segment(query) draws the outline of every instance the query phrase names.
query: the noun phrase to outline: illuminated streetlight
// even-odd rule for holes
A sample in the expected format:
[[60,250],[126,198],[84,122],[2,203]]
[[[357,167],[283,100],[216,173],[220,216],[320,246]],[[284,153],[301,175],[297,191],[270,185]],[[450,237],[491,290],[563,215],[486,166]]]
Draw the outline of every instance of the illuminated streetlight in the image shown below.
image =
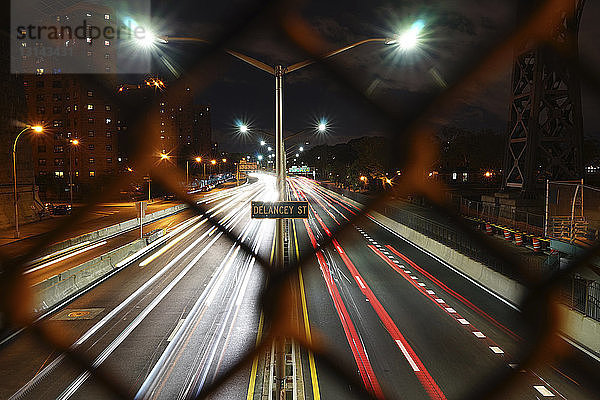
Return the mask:
[[203,160],[202,159],[201,157],[195,157],[195,161],[199,163]]
[[416,20],[411,26],[411,27],[399,35],[398,36],[395,41],[388,43],[389,44],[396,44],[400,49],[404,51],[408,51],[413,49],[417,47],[419,43],[419,39],[421,38],[421,33],[425,25],[422,20]]
[[227,161],[226,157],[225,159],[224,157],[222,160],[223,163],[226,163]]
[[258,155],[257,158],[259,161],[262,161],[263,157],[262,155]]
[[239,127],[239,131],[242,133],[247,133],[248,131],[248,126],[244,124],[241,124]]
[[72,139],[71,141],[70,139],[71,146],[69,149],[69,184],[70,204],[72,210],[73,204],[73,195],[72,166],[72,151],[73,147],[77,147],[80,143],[78,139]]
[[16,159],[16,154],[17,142],[20,137],[25,131],[30,130],[34,131],[35,133],[39,133],[43,132],[43,127],[40,125],[31,126],[33,125],[26,125],[26,127],[22,129],[16,137],[14,141],[12,154],[13,158],[13,168],[14,190],[14,196],[15,218],[15,237],[18,238],[20,237],[19,229],[18,212],[17,182]]
[[272,147],[268,146],[270,147],[267,148],[270,153],[272,151]]
[[216,165],[217,161],[213,159],[212,161],[211,159],[211,163],[210,161],[211,165]]
[[300,146],[299,149],[300,152],[303,152],[304,151],[304,147],[302,146]]
[[267,143],[263,140],[261,140],[260,143],[261,146],[263,146]]
[[160,156],[161,160],[167,160],[171,157],[169,155],[165,153],[161,153]]
[[322,122],[321,121],[318,125],[318,131],[322,133],[326,131],[327,130],[327,126],[326,123]]

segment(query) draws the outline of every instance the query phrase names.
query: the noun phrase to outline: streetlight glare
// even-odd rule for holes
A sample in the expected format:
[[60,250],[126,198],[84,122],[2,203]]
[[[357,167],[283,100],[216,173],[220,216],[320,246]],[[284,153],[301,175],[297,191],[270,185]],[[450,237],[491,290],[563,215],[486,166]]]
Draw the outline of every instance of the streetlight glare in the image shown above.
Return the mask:
[[272,151],[272,147],[270,146],[267,148],[270,153]]
[[43,127],[39,125],[35,125],[37,126],[32,126],[31,128],[34,132],[39,133],[41,133],[43,131]]
[[79,141],[78,139],[74,139],[72,140],[71,141],[72,145],[76,146],[79,145]]
[[213,159],[212,161],[211,159],[211,164],[214,165],[216,165],[217,161]]
[[300,152],[303,152],[304,151],[304,147],[302,146],[300,146],[299,149]]
[[160,157],[162,160],[166,160],[170,158],[168,154],[164,153],[162,153],[161,152]]
[[195,161],[199,163],[203,160],[202,159],[201,157],[195,157]]
[[239,131],[242,133],[247,133],[248,131],[248,126],[246,124],[243,124],[239,125]]
[[409,29],[399,35],[397,39],[397,44],[401,50],[410,50],[415,48],[419,43],[420,36],[423,29],[425,25],[422,20],[418,20],[413,23]]
[[325,122],[320,122],[318,126],[318,131],[321,132],[325,132],[327,128],[327,126]]
[[261,140],[260,143],[261,146],[263,146],[267,143],[263,140]]
[[263,157],[262,155],[258,155],[257,158],[259,161],[262,161]]

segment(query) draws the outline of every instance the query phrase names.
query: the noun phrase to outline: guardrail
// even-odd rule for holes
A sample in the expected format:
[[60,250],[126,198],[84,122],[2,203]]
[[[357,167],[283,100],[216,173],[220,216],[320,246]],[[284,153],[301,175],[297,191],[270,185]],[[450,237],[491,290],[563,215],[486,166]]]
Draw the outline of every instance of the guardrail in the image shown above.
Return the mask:
[[[45,248],[43,252],[36,256],[45,256],[85,242],[93,242],[138,228],[140,223],[139,218],[135,218],[116,224],[107,227],[56,243]],[[179,212],[189,207],[187,204],[179,204],[172,207],[166,208],[146,215],[143,220],[144,225]]]

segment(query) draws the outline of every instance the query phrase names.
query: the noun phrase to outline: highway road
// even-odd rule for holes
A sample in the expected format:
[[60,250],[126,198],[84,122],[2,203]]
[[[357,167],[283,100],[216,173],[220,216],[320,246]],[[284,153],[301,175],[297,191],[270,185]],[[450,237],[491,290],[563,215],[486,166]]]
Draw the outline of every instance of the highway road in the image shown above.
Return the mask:
[[[175,226],[164,244],[74,301],[64,309],[43,321],[44,327],[58,333],[76,349],[92,359],[95,367],[105,369],[129,388],[132,396],[139,392],[139,398],[190,398],[221,370],[236,360],[241,351],[254,345],[259,321],[258,294],[264,283],[264,275],[252,256],[240,251],[240,242],[244,242],[265,256],[271,251],[274,223],[268,220],[251,220],[249,215],[250,201],[254,199],[273,200],[275,195],[273,178],[265,178],[258,182],[205,196],[200,202],[208,206],[210,215],[220,221],[240,239],[234,243],[198,215]],[[42,346],[26,330],[0,351],[0,398],[61,399],[78,398],[83,399],[106,398],[111,395],[88,374],[73,366],[64,356]],[[245,394],[248,388],[248,373],[227,387],[227,391]]]
[[[256,182],[208,195],[201,200],[214,218],[220,220],[239,240],[232,242],[199,216],[188,218],[171,227],[167,241],[42,322],[44,327],[53,330],[102,369],[122,382],[132,397],[152,399],[189,399],[254,344],[260,327],[259,293],[265,282],[265,275],[252,256],[239,249],[242,241],[267,259],[272,253],[274,221],[250,219],[250,200],[276,200],[273,176],[263,175]],[[333,245],[308,256],[298,276],[302,323],[311,336],[319,339],[377,398],[426,399],[461,399],[466,391],[499,368],[519,368],[511,357],[519,347],[522,327],[518,311],[366,216],[333,240]],[[111,393],[86,372],[80,370],[59,353],[43,346],[26,330],[0,350],[0,398],[21,399],[108,399]],[[290,198],[310,201],[310,219],[293,221],[290,228],[292,252],[297,253],[313,248],[359,210],[353,204],[304,178],[290,178]],[[589,399],[595,397],[555,365],[548,364],[522,371],[502,398],[513,399]],[[306,399],[357,399],[350,387],[305,350],[301,353]],[[259,392],[249,368],[230,380],[212,399],[258,399]]]
[[[510,354],[515,354],[522,340],[519,334],[523,327],[519,312],[500,299],[456,273],[447,266],[404,240],[371,218],[365,217],[333,240],[333,245],[308,258],[301,271],[306,301],[306,313],[312,334],[322,338],[338,357],[341,365],[350,366],[367,389],[378,398],[431,399],[461,399],[470,388],[494,373],[495,369],[518,368]],[[311,216],[310,220],[294,220],[293,232],[297,238],[299,250],[316,246],[317,242],[328,236],[358,210],[352,203],[323,189],[314,182],[304,178],[293,178],[290,185],[292,198],[311,202]],[[518,378],[499,398],[526,399],[558,398],[563,399],[590,399],[596,396],[559,369],[557,365],[546,364],[531,370],[522,370]],[[336,378],[335,374],[317,363],[311,369],[309,356],[305,368],[311,379],[306,379],[309,398],[353,398],[350,387]]]

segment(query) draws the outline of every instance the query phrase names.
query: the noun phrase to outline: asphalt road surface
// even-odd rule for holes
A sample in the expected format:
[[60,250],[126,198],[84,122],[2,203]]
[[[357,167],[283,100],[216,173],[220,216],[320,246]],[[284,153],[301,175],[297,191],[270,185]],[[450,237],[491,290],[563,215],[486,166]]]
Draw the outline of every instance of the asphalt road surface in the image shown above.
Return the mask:
[[[590,399],[595,397],[555,365],[546,364],[523,371],[512,357],[522,343],[519,311],[448,268],[443,262],[428,255],[369,218],[362,218],[334,239],[331,246],[313,252],[319,242],[330,235],[359,209],[341,197],[333,195],[306,178],[293,178],[289,180],[290,198],[310,201],[310,219],[293,221],[290,227],[292,252],[303,254],[304,266],[298,275],[304,327],[317,342],[335,355],[339,367],[351,372],[375,397],[407,399],[461,399],[470,388],[505,368],[520,368],[519,379],[505,389],[502,398],[511,399]],[[276,200],[273,176],[261,175],[258,181],[203,197],[210,215],[220,221],[238,240],[233,242],[198,215],[173,224],[164,243],[39,324],[93,362],[93,366],[115,378],[131,397],[155,399],[190,399],[255,344],[260,322],[259,294],[265,283],[265,274],[252,256],[239,248],[242,241],[267,260],[272,252],[274,221],[250,219],[250,200]],[[104,384],[68,360],[65,355],[43,345],[28,329],[0,350],[0,398],[21,399],[99,399],[113,396]],[[355,391],[312,353],[302,351],[304,391],[308,399],[357,399]],[[250,367],[233,376],[212,398],[219,399],[259,398],[252,383]]]

